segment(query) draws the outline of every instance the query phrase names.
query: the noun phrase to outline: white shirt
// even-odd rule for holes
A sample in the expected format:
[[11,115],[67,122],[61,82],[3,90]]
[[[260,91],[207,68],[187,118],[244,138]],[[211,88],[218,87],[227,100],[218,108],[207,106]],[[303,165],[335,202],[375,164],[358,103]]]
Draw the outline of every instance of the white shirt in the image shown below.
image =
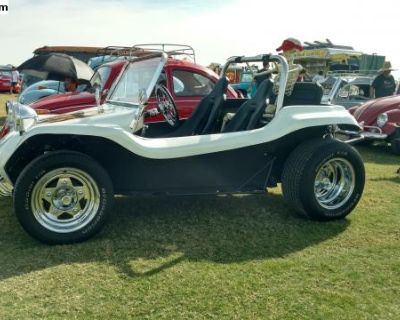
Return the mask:
[[13,70],[11,73],[11,81],[14,82],[18,82],[19,76],[19,72],[17,70]]

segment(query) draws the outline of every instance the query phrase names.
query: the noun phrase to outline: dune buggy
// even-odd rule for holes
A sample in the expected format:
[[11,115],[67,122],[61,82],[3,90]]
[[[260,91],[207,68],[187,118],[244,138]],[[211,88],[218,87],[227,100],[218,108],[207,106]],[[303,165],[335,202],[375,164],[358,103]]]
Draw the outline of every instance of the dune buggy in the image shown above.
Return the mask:
[[[334,138],[334,130],[337,126],[360,130],[356,120],[341,106],[308,105],[292,96],[290,106],[286,105],[285,91],[291,72],[284,57],[276,55],[261,55],[253,57],[235,57],[236,61],[270,61],[278,64],[280,72],[274,85],[269,79],[261,83],[255,96],[250,99],[225,99],[228,82],[225,76],[221,78],[210,93],[201,100],[192,115],[185,121],[180,121],[175,104],[166,87],[156,83],[168,58],[165,53],[160,52],[144,57],[132,59],[110,89],[105,103],[100,104],[100,92],[96,93],[98,103],[96,107],[68,114],[39,116],[29,107],[16,103],[8,106],[8,119],[12,129],[0,140],[0,194],[13,197],[16,216],[23,227],[30,235],[41,241],[52,244],[71,243],[88,239],[99,231],[112,211],[114,195],[149,194],[181,195],[194,194],[265,193],[268,188],[281,183],[284,196],[295,211],[311,219],[324,220],[343,218],[353,210],[362,195],[364,184],[364,166],[359,154],[350,146]],[[154,88],[157,101],[157,109],[173,129],[151,137],[147,135],[149,125],[144,123],[144,117],[149,115],[145,105]],[[274,93],[274,86],[279,89]]]

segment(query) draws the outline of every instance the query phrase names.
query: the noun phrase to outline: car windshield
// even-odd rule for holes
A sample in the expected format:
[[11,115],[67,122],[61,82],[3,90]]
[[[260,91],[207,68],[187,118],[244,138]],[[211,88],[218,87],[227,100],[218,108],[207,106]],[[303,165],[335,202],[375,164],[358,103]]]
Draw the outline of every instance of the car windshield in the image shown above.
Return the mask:
[[338,81],[336,77],[328,77],[324,82],[320,83],[323,89],[323,95],[325,96],[329,96],[336,82]]
[[0,71],[0,77],[4,76],[7,77],[11,77],[11,72],[9,71]]
[[118,82],[113,89],[112,92],[107,101],[111,103],[123,105],[136,105],[144,101],[140,101],[143,92],[145,92],[147,97],[150,97],[152,91],[162,70],[166,60],[166,55],[162,55],[154,58],[142,59],[130,63],[125,69]]

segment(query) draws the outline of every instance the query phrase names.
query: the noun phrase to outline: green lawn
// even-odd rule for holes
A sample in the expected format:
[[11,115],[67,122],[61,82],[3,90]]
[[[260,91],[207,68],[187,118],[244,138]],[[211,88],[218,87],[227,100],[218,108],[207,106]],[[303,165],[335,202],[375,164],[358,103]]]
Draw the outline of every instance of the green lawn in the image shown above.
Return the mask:
[[386,147],[360,148],[366,164],[367,180],[364,195],[356,210],[345,220],[327,223],[318,223],[297,218],[283,200],[277,188],[268,195],[213,197],[171,197],[117,198],[113,216],[104,230],[96,238],[81,244],[62,246],[46,246],[32,239],[23,231],[15,219],[11,199],[0,199],[0,319],[259,319],[400,319],[400,178],[396,171],[400,164],[400,158],[390,155]]
[[0,93],[0,124],[1,124],[6,116],[5,102],[8,100],[16,100],[16,95],[11,95],[7,93]]

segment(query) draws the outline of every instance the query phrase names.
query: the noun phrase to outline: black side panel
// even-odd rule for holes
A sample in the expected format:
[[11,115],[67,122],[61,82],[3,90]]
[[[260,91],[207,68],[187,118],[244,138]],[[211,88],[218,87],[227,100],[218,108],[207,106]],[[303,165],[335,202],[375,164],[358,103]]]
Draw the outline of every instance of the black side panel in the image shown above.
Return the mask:
[[5,169],[11,179],[14,183],[25,166],[37,157],[47,152],[58,150],[71,150],[87,154],[102,165],[110,175],[117,193],[145,192],[150,194],[155,192],[187,194],[225,192],[244,192],[263,191],[266,187],[280,182],[282,169],[289,153],[300,143],[308,139],[322,136],[326,131],[326,126],[302,129],[271,142],[239,149],[190,157],[171,159],[150,159],[141,157],[127,150],[116,143],[106,139],[98,137],[70,135],[40,135],[32,137],[17,150],[7,163]]
[[[114,183],[115,190],[120,193],[141,192],[154,192],[187,194],[198,193],[232,192],[265,190],[267,177],[272,165],[273,156],[269,154],[266,145],[260,145],[236,150],[175,159],[149,159],[138,156],[114,144],[109,144],[106,151],[103,144],[89,151],[95,159],[102,159],[102,164],[110,174]],[[103,155],[95,154],[94,150],[103,150]]]

